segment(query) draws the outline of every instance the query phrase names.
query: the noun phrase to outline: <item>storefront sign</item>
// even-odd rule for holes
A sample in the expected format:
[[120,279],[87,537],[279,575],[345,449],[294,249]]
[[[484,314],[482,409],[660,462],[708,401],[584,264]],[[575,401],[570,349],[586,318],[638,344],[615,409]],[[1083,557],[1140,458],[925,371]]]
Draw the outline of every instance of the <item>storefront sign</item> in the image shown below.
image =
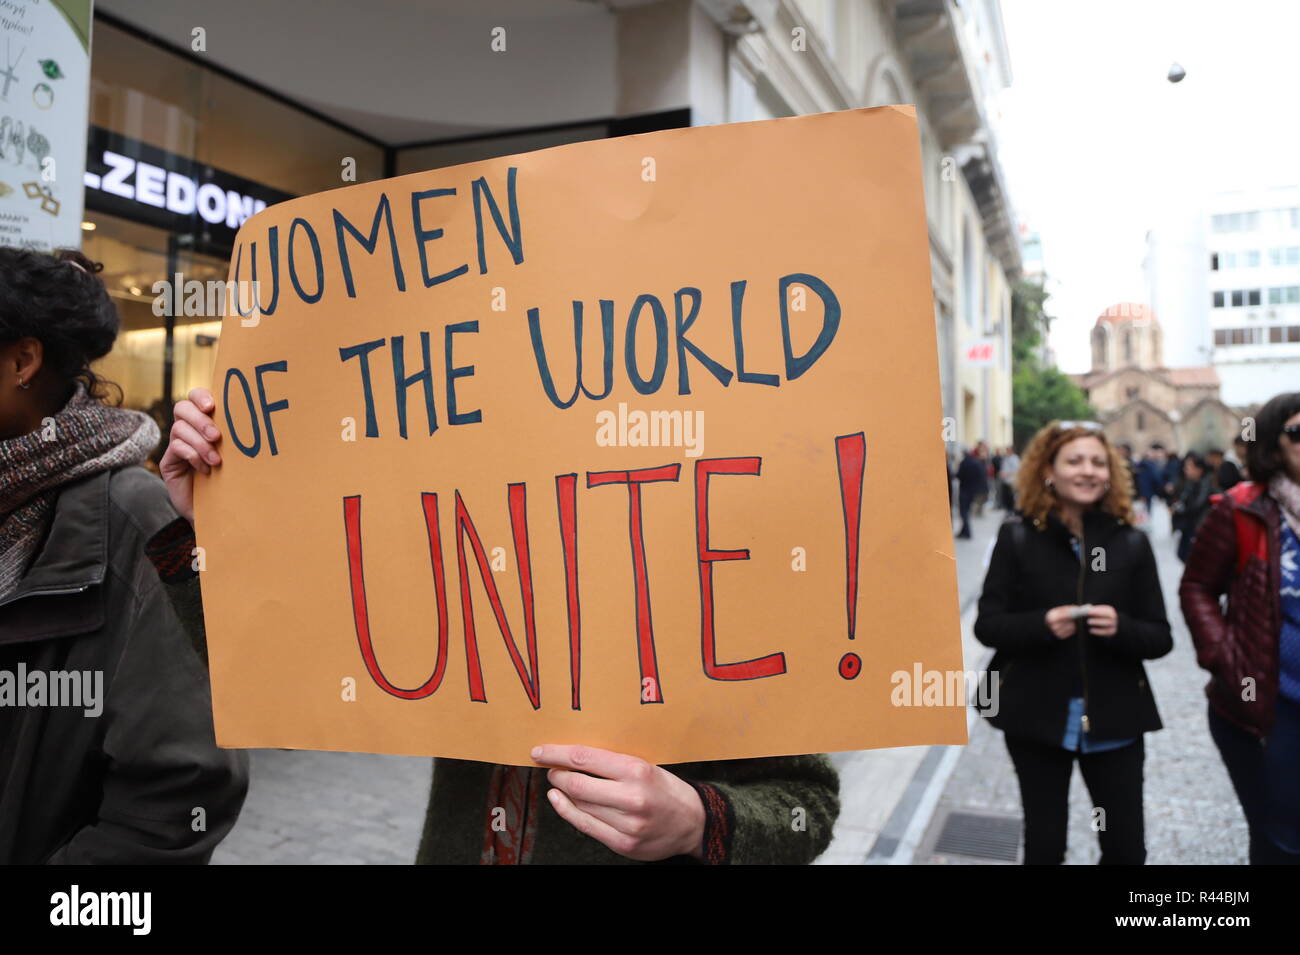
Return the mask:
[[91,128],[84,181],[89,208],[183,233],[198,233],[211,245],[229,248],[238,230],[248,218],[272,204],[289,199],[291,195],[95,126]]
[[0,244],[46,250],[62,247],[80,248],[83,204],[81,184],[85,152],[90,64],[91,0],[0,0]]
[[968,343],[965,347],[964,356],[964,362],[969,366],[979,367],[984,366],[991,366],[995,364],[995,354],[996,340],[992,338],[980,338]]
[[259,286],[223,323],[214,388],[225,464],[196,489],[217,740],[229,747],[280,747],[435,755],[528,765],[536,743],[585,743],[662,763],[966,741],[965,701],[899,702],[899,673],[963,673],[917,125],[912,107],[889,107],[762,122],[669,131],[565,146],[336,190],[274,206],[244,223],[232,258],[231,287]]

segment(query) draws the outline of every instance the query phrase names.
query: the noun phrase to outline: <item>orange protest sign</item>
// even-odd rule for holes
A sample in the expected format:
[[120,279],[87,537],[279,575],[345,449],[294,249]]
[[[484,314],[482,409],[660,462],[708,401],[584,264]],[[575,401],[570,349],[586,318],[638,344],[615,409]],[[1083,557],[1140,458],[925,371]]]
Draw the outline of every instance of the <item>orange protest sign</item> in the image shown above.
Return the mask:
[[240,230],[230,271],[235,309],[224,320],[214,389],[225,464],[196,493],[216,726],[220,744],[423,754],[524,764],[538,742],[587,743],[660,763],[965,741],[964,707],[900,705],[896,674],[962,670],[955,575],[943,458],[938,373],[916,121],[911,107],[890,107],[756,123],[677,130],[568,146],[364,184],[286,202],[253,216]]

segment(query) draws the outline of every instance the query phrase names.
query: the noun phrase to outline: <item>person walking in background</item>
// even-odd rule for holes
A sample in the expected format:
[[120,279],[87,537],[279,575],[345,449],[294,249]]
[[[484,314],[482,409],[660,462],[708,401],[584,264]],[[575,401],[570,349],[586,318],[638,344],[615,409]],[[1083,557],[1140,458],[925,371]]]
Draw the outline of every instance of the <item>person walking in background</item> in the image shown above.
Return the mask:
[[145,540],[176,517],[161,481],[139,466],[160,441],[158,427],[148,416],[105,404],[106,385],[89,366],[110,351],[119,330],[119,317],[94,263],[72,250],[52,255],[0,247],[0,672],[45,673],[50,686],[70,674],[93,679],[77,705],[0,706],[0,863],[205,863],[236,821],[247,790],[247,755],[215,744],[208,679],[144,553]]
[[1238,436],[1234,441],[1234,451],[1241,481],[1251,480],[1248,467],[1249,449],[1250,444]]
[[1001,468],[1004,457],[1001,449],[994,448],[990,460],[990,466],[989,470],[991,486],[991,507],[996,510],[1002,506],[1003,496],[1002,489]]
[[1210,497],[1213,492],[1210,472],[1204,458],[1190,451],[1183,459],[1183,480],[1172,508],[1172,527],[1180,534],[1177,549],[1178,558],[1185,563],[1195,536],[1210,507]]
[[958,467],[957,477],[958,485],[958,503],[961,522],[961,528],[956,536],[961,539],[968,539],[972,537],[969,522],[972,506],[979,496],[987,493],[988,485],[987,466],[979,455],[979,446],[967,451]]
[[1146,513],[1150,515],[1152,502],[1162,494],[1164,465],[1163,448],[1158,444],[1152,444],[1137,467],[1136,480],[1137,494],[1143,504]]
[[1163,471],[1161,477],[1162,495],[1167,506],[1172,509],[1175,503],[1180,497],[1184,477],[1182,461],[1176,453],[1165,452]]
[[1241,478],[1240,470],[1235,463],[1227,459],[1223,450],[1215,448],[1206,453],[1206,462],[1210,471],[1213,491],[1219,493],[1226,491],[1240,482]]
[[1180,602],[1196,648],[1198,662],[1208,673],[1209,727],[1243,809],[1249,829],[1249,857],[1252,864],[1300,864],[1300,392],[1279,394],[1263,406],[1256,416],[1256,440],[1249,448],[1247,463],[1250,478],[1217,498],[1193,545],[1180,586]]
[[990,559],[974,629],[978,641],[996,650],[986,678],[998,680],[998,708],[985,714],[1003,733],[1019,781],[1024,815],[1024,863],[1061,864],[1066,850],[1068,792],[1073,766],[1077,760],[1095,807],[1103,814],[1099,835],[1102,864],[1142,864],[1145,860],[1143,801],[1144,733],[1163,728],[1142,662],[1166,655],[1173,647],[1154,557],[1147,535],[1135,529],[1122,462],[1097,423],[1054,421],[1035,435],[1025,452],[1018,483],[1020,514],[1003,523]]
[[1002,508],[1009,513],[1015,508],[1015,487],[1021,463],[1014,447],[1008,447],[1002,461],[1000,472],[1002,498]]

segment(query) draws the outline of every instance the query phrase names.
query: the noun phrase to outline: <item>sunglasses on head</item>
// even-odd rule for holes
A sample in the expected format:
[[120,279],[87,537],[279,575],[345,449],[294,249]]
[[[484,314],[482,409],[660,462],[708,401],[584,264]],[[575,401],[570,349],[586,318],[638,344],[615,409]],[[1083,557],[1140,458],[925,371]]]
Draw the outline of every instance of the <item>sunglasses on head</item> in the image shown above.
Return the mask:
[[1093,431],[1102,431],[1103,427],[1100,423],[1092,421],[1061,421],[1056,424],[1056,431],[1066,431],[1074,429],[1083,429]]

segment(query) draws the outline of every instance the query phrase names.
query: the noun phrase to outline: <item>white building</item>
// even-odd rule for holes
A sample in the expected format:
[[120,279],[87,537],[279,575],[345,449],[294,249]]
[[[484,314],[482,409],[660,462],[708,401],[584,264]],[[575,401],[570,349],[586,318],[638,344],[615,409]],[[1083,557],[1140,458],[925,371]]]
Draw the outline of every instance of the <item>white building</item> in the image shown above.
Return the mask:
[[1190,204],[1179,222],[1168,222],[1148,234],[1145,268],[1151,304],[1164,321],[1178,321],[1181,344],[1176,357],[1183,364],[1213,363],[1221,380],[1222,400],[1233,407],[1260,404],[1280,392],[1300,388],[1300,185],[1220,192],[1200,204]]
[[1235,406],[1264,402],[1279,392],[1300,390],[1300,185],[1215,195],[1209,207],[1209,323],[1212,334],[1213,360],[1220,376],[1224,401]]

